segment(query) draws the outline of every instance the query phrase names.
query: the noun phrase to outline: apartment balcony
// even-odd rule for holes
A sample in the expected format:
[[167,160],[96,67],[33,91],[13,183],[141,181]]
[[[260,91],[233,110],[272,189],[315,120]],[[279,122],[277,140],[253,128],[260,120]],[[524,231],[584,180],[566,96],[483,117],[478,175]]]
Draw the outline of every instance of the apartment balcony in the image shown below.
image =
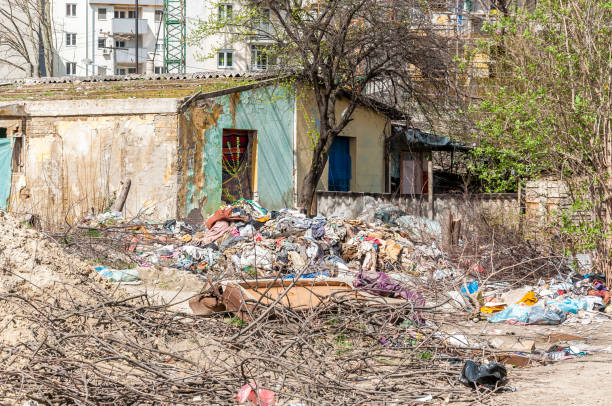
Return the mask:
[[[89,4],[108,4],[113,5],[130,6],[135,5],[135,0],[89,0]],[[163,7],[163,0],[139,0],[139,6],[150,6]]]
[[[118,34],[135,34],[135,19],[131,18],[112,18],[112,29],[113,33]],[[148,19],[138,19],[138,25],[139,35],[143,35],[149,32]]]
[[[135,52],[135,48],[119,48],[115,50],[115,60],[117,64],[124,64],[122,65],[135,64],[136,60]],[[148,50],[145,48],[139,48],[138,55],[138,59],[139,63],[145,63],[148,57]]]

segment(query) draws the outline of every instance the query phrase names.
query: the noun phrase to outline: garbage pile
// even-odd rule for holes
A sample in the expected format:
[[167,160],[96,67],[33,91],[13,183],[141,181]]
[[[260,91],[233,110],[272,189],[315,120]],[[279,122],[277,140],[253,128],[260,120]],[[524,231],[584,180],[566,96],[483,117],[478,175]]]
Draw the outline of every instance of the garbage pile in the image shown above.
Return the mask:
[[[287,209],[271,212],[253,201],[241,199],[230,205],[224,205],[207,219],[202,229],[174,220],[157,225],[124,220],[118,215],[93,216],[86,220],[85,227],[97,227],[102,221],[106,228],[121,223],[127,233],[121,237],[127,250],[133,253],[141,266],[159,265],[189,271],[204,278],[211,277],[215,279],[233,277],[246,278],[280,276],[287,279],[296,277],[307,278],[342,277],[352,278],[360,274],[370,285],[373,279],[386,278],[379,273],[426,275],[452,267],[438,248],[440,224],[412,216],[393,217],[391,213],[380,211],[373,225],[352,219],[316,217],[308,218],[298,211]],[[417,238],[411,231],[418,228],[422,231]],[[398,291],[399,296],[406,296],[405,292]]]

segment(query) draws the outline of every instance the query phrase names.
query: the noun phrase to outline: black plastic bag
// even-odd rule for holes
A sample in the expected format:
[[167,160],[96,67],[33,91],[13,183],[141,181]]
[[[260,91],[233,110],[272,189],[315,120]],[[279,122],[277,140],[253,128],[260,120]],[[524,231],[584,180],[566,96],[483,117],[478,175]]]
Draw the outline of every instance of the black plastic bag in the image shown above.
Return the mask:
[[496,389],[497,385],[505,382],[507,374],[507,371],[504,365],[498,363],[478,364],[470,360],[467,360],[463,367],[459,381],[467,386],[474,388],[483,387],[491,390]]

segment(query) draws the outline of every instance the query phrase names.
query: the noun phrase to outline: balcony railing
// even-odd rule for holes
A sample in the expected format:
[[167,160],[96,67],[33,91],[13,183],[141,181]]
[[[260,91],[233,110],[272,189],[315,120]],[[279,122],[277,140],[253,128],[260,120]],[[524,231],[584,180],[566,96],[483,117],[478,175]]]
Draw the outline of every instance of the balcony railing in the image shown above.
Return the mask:
[[[121,64],[135,64],[136,59],[135,56],[135,48],[119,48],[115,50],[115,59],[116,63]],[[145,63],[148,57],[148,50],[144,48],[139,48],[138,57],[139,63]]]

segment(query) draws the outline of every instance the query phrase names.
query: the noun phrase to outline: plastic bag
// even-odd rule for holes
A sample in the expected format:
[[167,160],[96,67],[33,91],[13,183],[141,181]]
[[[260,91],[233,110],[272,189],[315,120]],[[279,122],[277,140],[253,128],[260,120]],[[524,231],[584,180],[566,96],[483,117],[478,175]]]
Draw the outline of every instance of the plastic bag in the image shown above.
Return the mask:
[[542,307],[544,306],[533,306],[529,314],[528,320],[528,324],[549,325],[557,325],[563,323],[565,320],[565,312],[557,309]]
[[501,311],[496,313],[487,320],[491,323],[508,321],[516,323],[527,323],[529,318],[530,309],[533,308],[522,303],[519,304],[514,304]]
[[473,281],[468,284],[466,284],[462,285],[461,289],[461,293],[466,294],[472,294],[478,291],[479,289],[479,285],[478,281]]
[[579,310],[588,310],[588,304],[586,300],[582,299],[575,299],[567,297],[561,301],[553,300],[547,302],[547,306],[553,307],[558,309],[565,313],[570,312],[574,314],[577,314]]
[[504,365],[498,363],[478,364],[470,360],[467,360],[464,365],[460,376],[459,381],[465,385],[474,388],[481,386],[491,390],[495,389],[499,384],[503,384],[507,375],[507,371]]
[[110,269],[106,266],[97,266],[93,268],[104,278],[114,282],[129,282],[134,283],[140,281],[139,275],[137,269],[133,269],[115,270]]

